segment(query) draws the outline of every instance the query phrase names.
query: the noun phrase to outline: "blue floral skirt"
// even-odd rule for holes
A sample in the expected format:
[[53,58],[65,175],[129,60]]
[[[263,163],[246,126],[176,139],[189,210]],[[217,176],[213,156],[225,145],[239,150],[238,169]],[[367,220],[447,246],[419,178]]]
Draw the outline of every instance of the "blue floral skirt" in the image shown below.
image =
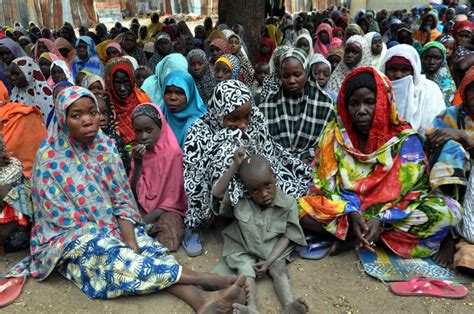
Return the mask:
[[173,256],[167,254],[167,249],[157,241],[146,235],[142,227],[136,227],[135,231],[137,243],[141,253],[137,254],[122,242],[114,237],[105,234],[95,235],[85,235],[80,237],[68,246],[61,259],[57,269],[61,274],[72,282],[91,298],[109,299],[125,295],[136,295],[153,293],[164,289],[174,284],[179,280],[182,268]]

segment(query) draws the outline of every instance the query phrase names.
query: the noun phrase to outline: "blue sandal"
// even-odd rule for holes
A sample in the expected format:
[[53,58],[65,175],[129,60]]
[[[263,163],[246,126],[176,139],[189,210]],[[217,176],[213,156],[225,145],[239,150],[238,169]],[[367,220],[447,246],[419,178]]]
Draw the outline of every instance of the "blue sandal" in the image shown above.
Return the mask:
[[331,241],[321,241],[323,242],[311,243],[306,247],[302,249],[299,251],[299,255],[304,259],[317,260],[321,259],[327,256],[331,248],[333,242]]
[[203,250],[201,242],[200,234],[199,230],[195,229],[190,229],[186,228],[184,232],[184,234],[182,242],[183,247],[186,253],[189,257],[195,257],[201,255]]

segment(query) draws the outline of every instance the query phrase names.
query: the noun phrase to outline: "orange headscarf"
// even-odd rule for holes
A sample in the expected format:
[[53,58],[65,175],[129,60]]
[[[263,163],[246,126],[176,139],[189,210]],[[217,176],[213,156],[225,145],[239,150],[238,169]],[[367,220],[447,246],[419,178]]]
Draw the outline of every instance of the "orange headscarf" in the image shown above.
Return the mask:
[[47,133],[42,116],[39,110],[34,107],[23,104],[9,102],[8,97],[8,92],[3,82],[0,82],[0,131],[3,135],[7,151],[9,156],[17,158],[22,163],[24,176],[29,179],[31,176],[31,171],[35,158],[37,152],[42,142],[46,138]]

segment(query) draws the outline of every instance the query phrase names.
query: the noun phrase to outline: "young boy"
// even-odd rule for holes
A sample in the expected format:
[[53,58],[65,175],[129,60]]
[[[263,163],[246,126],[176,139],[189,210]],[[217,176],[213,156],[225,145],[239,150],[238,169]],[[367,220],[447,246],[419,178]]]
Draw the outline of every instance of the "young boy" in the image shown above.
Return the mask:
[[[273,285],[278,298],[284,307],[284,313],[306,313],[308,309],[304,299],[294,299],[287,273],[286,262],[294,248],[294,244],[306,245],[304,235],[299,223],[296,201],[276,186],[276,179],[268,161],[261,156],[255,155],[245,159],[246,151],[241,146],[234,154],[234,162],[217,183],[213,190],[213,196],[221,201],[219,206],[216,201],[214,208],[219,214],[235,218],[234,222],[224,229],[223,233],[224,241],[224,255],[227,265],[232,269],[246,276],[249,289],[247,306],[239,305],[234,305],[235,310],[247,313],[258,313],[256,302],[256,287],[255,278],[262,276],[268,271],[273,280]],[[233,207],[230,201],[228,189],[231,180],[237,172],[240,179],[245,186],[251,198],[243,198]]]
[[317,82],[320,88],[330,96],[333,101],[337,103],[337,93],[331,90],[327,84],[330,78],[331,74],[331,66],[330,62],[325,59],[321,54],[314,54],[310,60],[310,64],[312,75]]
[[263,62],[261,62],[256,64],[255,69],[255,75],[256,81],[253,85],[252,87],[252,91],[256,104],[260,103],[260,95],[262,90],[263,84],[264,79],[268,76],[270,72],[270,68],[268,64]]

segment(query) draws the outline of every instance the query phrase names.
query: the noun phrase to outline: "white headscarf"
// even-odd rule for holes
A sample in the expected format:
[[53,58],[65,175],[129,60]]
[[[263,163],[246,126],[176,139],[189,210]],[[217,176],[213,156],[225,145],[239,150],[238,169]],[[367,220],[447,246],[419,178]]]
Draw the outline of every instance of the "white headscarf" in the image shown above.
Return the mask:
[[375,32],[370,32],[363,36],[369,47],[371,54],[371,58],[372,66],[376,67],[378,70],[380,67],[380,65],[387,51],[387,47],[385,43],[382,41],[382,47],[383,45],[382,52],[378,55],[373,55],[371,47],[373,38],[378,33],[381,39],[382,37],[379,33]]
[[304,34],[299,35],[296,39],[294,43],[294,47],[296,48],[296,46],[299,40],[302,38],[306,39],[309,43],[309,51],[308,58],[309,58],[313,55],[314,51],[313,44],[313,40],[309,34],[304,33]]
[[380,70],[384,73],[386,72],[386,64],[392,57],[399,56],[405,58],[411,63],[414,74],[398,80],[391,81],[395,98],[395,102],[399,116],[407,120],[420,135],[424,136],[426,130],[437,115],[446,108],[444,102],[444,98],[441,91],[436,83],[427,79],[421,72],[421,61],[417,51],[411,45],[401,44],[393,47],[388,50],[380,66]]

